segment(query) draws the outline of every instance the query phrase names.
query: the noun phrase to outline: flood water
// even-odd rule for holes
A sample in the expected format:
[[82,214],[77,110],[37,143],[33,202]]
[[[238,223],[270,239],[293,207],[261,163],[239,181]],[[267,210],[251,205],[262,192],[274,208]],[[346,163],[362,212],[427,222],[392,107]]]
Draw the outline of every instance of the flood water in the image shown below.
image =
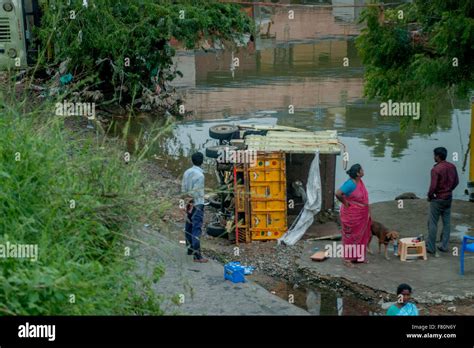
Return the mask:
[[[381,102],[370,102],[363,97],[364,82],[363,77],[364,69],[358,56],[354,40],[361,27],[355,22],[361,10],[342,7],[337,10],[329,8],[301,7],[295,8],[295,22],[285,21],[288,9],[254,6],[254,16],[264,32],[269,18],[274,19],[267,38],[258,38],[247,47],[232,52],[223,50],[197,51],[180,51],[175,62],[185,76],[174,83],[185,96],[185,108],[193,114],[176,124],[172,133],[153,150],[179,178],[189,164],[189,154],[215,143],[208,136],[208,127],[223,123],[270,124],[299,127],[310,131],[336,129],[349,154],[349,164],[360,163],[365,170],[365,181],[372,202],[391,200],[401,192],[413,192],[424,198],[428,189],[430,169],[433,165],[432,150],[440,145],[446,147],[451,155],[449,159],[456,164],[460,177],[460,186],[454,191],[455,198],[468,200],[464,193],[469,173],[461,171],[464,154],[467,149],[470,124],[470,107],[467,101],[445,99],[442,110],[437,110],[438,125],[432,126],[423,121],[423,112],[429,112],[421,100],[421,126],[401,132],[400,117],[379,116]],[[337,160],[336,185],[342,184],[347,177],[342,167],[342,155]],[[137,120],[132,128],[138,131],[150,123]],[[234,58],[239,58],[239,66],[231,67]],[[343,66],[344,58],[348,58],[349,66]],[[452,153],[457,153],[458,161],[453,161]],[[294,106],[294,114],[290,113],[289,105]]]
[[365,315],[382,315],[386,312],[377,301],[381,299],[373,299],[372,303],[369,303],[348,293],[341,295],[332,290],[318,286],[304,287],[306,286],[300,286],[270,277],[263,274],[255,274],[247,277],[268,290],[271,294],[291,303],[296,306],[305,310],[311,315],[349,316]]
[[[428,189],[433,159],[432,152],[435,147],[445,146],[450,154],[449,160],[457,166],[461,183],[454,193],[455,198],[467,200],[464,192],[469,174],[462,171],[463,158],[467,149],[470,126],[470,104],[466,101],[443,99],[444,107],[437,111],[437,125],[429,125],[422,113],[429,112],[421,100],[421,125],[401,131],[400,118],[379,116],[380,101],[369,101],[363,97],[364,83],[364,69],[355,46],[355,39],[362,27],[356,23],[362,9],[358,7],[323,8],[313,7],[295,7],[295,22],[287,21],[288,9],[254,6],[252,13],[264,36],[258,38],[247,47],[235,51],[217,50],[181,51],[176,58],[177,67],[185,75],[173,83],[185,96],[184,106],[192,115],[175,124],[171,133],[159,139],[152,149],[150,159],[156,159],[178,177],[191,165],[190,154],[216,143],[209,137],[208,128],[218,124],[241,124],[282,125],[302,128],[311,131],[335,129],[349,154],[349,164],[360,163],[365,169],[365,182],[372,202],[392,200],[400,193],[413,192],[424,198]],[[260,274],[255,280],[269,291],[286,300],[289,295],[294,295],[296,305],[315,315],[376,315],[384,313],[379,306],[347,295],[338,299],[337,293],[317,288],[299,288]],[[133,120],[130,129],[132,136],[152,128],[152,118],[141,117]],[[362,5],[364,0],[307,1],[299,3],[318,3],[348,5]],[[336,185],[341,185],[347,178],[339,155],[336,170]],[[207,186],[212,186],[214,177],[212,167],[213,160],[206,163],[207,173],[206,180]],[[457,226],[455,233],[464,234],[464,226]],[[231,66],[236,57],[240,66]],[[458,155],[457,162],[451,157],[455,151]],[[349,66],[343,66],[344,58],[348,58]],[[294,105],[294,113],[290,113],[289,105]],[[267,24],[273,20],[269,31]]]

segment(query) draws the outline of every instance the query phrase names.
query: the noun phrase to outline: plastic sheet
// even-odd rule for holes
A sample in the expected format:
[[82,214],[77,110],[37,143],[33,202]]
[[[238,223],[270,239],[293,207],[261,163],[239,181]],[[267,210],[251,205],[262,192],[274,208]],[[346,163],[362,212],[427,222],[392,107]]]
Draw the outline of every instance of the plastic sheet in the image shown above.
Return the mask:
[[314,221],[314,217],[321,209],[322,196],[321,191],[320,166],[319,163],[319,151],[317,151],[310,167],[306,189],[307,200],[302,210],[286,234],[279,239],[278,240],[278,244],[283,243],[287,245],[294,245],[304,234]]

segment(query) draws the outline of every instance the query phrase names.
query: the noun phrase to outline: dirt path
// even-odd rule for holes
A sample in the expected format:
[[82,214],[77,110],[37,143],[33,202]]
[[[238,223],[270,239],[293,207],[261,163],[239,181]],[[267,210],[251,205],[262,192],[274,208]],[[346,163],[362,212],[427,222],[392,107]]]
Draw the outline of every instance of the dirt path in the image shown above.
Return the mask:
[[150,276],[158,263],[164,266],[165,272],[153,288],[162,297],[163,301],[161,307],[167,315],[304,315],[308,315],[309,313],[270,293],[262,287],[250,280],[245,283],[234,283],[224,280],[222,265],[213,260],[205,264],[194,263],[191,256],[187,256],[185,246],[167,238],[162,232],[149,228],[145,228],[138,233],[137,237],[149,244],[152,247],[141,246],[141,250],[148,249],[138,261],[140,273]]

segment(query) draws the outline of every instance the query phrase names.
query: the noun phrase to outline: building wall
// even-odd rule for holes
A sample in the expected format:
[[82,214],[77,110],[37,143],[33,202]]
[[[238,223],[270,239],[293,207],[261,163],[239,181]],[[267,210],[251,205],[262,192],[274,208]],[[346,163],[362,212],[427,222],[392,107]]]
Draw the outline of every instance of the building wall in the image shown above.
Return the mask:
[[235,88],[227,87],[209,90],[204,93],[188,93],[186,97],[186,110],[194,110],[194,116],[199,117],[205,111],[207,119],[218,119],[223,117],[223,111],[231,108],[234,114],[247,114],[256,111],[265,110],[288,109],[289,104],[294,105],[295,109],[302,108],[313,108],[317,106],[340,105],[342,99],[356,99],[361,97],[363,93],[363,83],[362,78],[340,78],[336,79],[324,78],[317,80],[307,78],[297,82],[287,82],[283,85],[274,84],[264,85],[256,85],[243,88]]
[[[271,9],[272,14],[268,16],[273,21],[269,32],[271,36],[276,36],[276,39],[281,41],[312,39],[322,37],[357,35],[360,33],[360,26],[354,23],[337,20],[333,13],[332,7],[321,7],[323,8],[311,7],[307,8],[301,7],[276,7]],[[267,20],[264,19],[268,14],[261,11],[255,11],[257,24],[261,20],[262,22],[260,29],[260,34],[266,34],[268,29]],[[289,10],[294,11],[294,18],[290,20],[289,15]]]

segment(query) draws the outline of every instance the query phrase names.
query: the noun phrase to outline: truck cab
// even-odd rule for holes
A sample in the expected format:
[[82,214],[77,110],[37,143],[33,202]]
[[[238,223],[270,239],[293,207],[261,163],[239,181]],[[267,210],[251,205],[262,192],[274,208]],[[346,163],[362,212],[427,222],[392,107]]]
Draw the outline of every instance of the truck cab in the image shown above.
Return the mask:
[[38,4],[38,0],[0,0],[0,70],[19,69],[23,69],[27,67],[35,57],[37,50],[33,41],[33,28],[39,24],[40,13]]

